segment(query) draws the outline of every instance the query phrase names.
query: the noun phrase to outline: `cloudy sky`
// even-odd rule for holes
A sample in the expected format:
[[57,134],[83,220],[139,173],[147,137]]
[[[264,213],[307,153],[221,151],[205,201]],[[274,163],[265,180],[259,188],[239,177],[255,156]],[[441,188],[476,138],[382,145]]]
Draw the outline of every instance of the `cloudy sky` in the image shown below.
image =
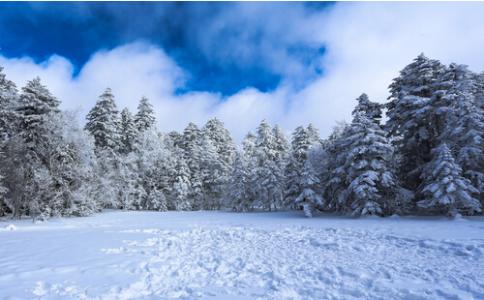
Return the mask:
[[446,63],[455,62],[466,64],[474,71],[484,71],[484,3],[201,3],[5,3],[0,3],[0,63],[8,77],[20,87],[35,76],[40,76],[65,109],[78,109],[83,116],[93,105],[106,86],[112,88],[120,108],[127,107],[134,111],[141,96],[146,95],[156,107],[159,128],[164,131],[183,129],[190,120],[201,125],[209,118],[216,116],[222,119],[238,140],[249,130],[253,130],[262,119],[281,125],[288,132],[300,124],[314,123],[325,137],[337,120],[349,120],[356,97],[364,91],[375,101],[384,102],[388,94],[387,87],[400,70],[421,52]]

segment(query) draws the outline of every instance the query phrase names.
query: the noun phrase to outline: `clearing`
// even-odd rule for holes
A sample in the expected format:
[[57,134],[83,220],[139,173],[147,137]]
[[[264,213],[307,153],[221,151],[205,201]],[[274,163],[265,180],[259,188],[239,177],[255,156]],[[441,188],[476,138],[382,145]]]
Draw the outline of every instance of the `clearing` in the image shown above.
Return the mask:
[[0,299],[350,299],[357,298],[386,299],[423,299],[436,298],[459,299],[484,299],[484,217],[478,217],[449,220],[445,218],[368,218],[354,219],[322,215],[308,220],[299,212],[253,213],[208,212],[130,212],[109,211],[86,218],[55,219],[35,224],[28,220],[0,220]]

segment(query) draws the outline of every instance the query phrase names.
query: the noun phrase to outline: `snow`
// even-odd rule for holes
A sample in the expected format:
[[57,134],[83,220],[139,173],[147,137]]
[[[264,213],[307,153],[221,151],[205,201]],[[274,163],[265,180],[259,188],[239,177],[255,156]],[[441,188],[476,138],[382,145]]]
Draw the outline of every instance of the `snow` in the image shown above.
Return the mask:
[[380,218],[374,217],[355,219],[320,215],[308,220],[300,212],[252,213],[205,212],[134,212],[110,211],[84,218],[54,219],[35,224],[28,220],[0,222],[0,276],[0,299],[352,299],[356,298],[387,299],[426,299],[431,298],[484,299],[484,217],[449,219],[438,217],[429,218],[403,217]]

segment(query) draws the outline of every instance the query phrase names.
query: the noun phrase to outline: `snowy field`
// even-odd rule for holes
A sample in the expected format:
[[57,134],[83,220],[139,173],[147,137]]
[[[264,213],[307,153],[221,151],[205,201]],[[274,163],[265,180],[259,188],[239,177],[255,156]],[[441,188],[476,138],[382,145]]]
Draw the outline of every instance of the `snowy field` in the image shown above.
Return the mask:
[[330,217],[303,218],[301,213],[252,213],[242,214],[218,212],[117,212],[112,211],[86,218],[54,219],[36,225],[27,220],[18,221],[4,220],[0,222],[0,299],[354,299],[484,299],[484,218],[478,217],[468,219],[448,220],[444,218],[421,219],[407,218],[370,218],[354,219]]

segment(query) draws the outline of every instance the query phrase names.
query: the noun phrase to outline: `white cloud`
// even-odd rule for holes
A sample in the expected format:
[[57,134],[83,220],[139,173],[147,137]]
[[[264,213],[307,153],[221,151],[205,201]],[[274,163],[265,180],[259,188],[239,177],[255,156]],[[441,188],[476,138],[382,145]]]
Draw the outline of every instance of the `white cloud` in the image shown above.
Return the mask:
[[[224,98],[218,94],[207,92],[191,92],[180,96],[173,92],[184,83],[185,73],[161,48],[141,42],[129,44],[94,54],[78,75],[73,77],[73,65],[64,58],[55,55],[43,63],[36,63],[28,58],[7,58],[0,56],[0,65],[4,66],[8,77],[21,86],[28,80],[38,75],[57,97],[63,101],[64,108],[81,108],[81,112],[85,114],[95,102],[99,94],[108,86],[112,88],[121,108],[126,106],[134,110],[140,97],[144,95],[148,96],[156,107],[160,130],[181,130],[190,120],[201,125],[209,118],[215,116],[221,118],[238,139],[264,119],[279,124],[288,131],[300,124],[311,122],[320,128],[323,136],[328,134],[337,120],[349,119],[355,98],[362,92],[367,92],[372,99],[382,102],[387,98],[387,87],[400,70],[421,52],[446,63],[455,62],[467,64],[475,71],[484,70],[484,57],[481,52],[484,47],[484,5],[480,3],[338,3],[329,11],[322,12],[307,19],[304,12],[290,14],[291,29],[284,38],[287,42],[276,44],[287,45],[296,42],[325,44],[327,50],[321,61],[324,67],[325,73],[307,84],[305,88],[296,91],[292,88],[290,73],[275,91],[264,93],[252,88],[245,89],[231,96]],[[262,31],[267,47],[261,47],[262,51],[279,38],[286,18],[283,10],[275,10],[266,23],[257,18],[272,12],[265,10],[240,9],[241,17],[256,23],[257,29]],[[286,58],[284,50],[273,57],[265,54],[256,56],[272,66],[283,63]],[[291,61],[292,66],[284,66],[284,74],[293,68],[298,72],[301,66]],[[216,23],[222,26],[228,17],[235,18],[232,11]],[[232,42],[227,45],[226,52],[236,48]],[[203,49],[209,56],[212,48],[207,46]],[[244,56],[245,50],[237,49]],[[254,55],[251,48],[247,55]]]

